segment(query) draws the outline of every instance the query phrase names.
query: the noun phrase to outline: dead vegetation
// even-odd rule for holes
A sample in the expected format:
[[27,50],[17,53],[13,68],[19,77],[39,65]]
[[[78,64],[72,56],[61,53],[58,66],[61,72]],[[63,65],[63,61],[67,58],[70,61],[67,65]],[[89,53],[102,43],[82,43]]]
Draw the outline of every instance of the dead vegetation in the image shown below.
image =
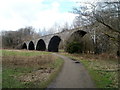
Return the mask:
[[[92,60],[100,60],[111,61],[109,60],[117,61],[118,59],[118,57],[116,55],[112,54],[103,53],[98,55],[96,54],[97,55],[91,54],[72,54],[77,57],[79,57],[82,61],[83,59]],[[72,55],[67,53],[62,53],[60,54],[67,55]]]
[[40,55],[38,56],[4,56],[2,57],[2,61],[3,65],[7,66],[11,66],[24,67],[35,67],[33,66],[37,67],[36,66],[38,67],[43,66],[47,64],[52,63],[56,60],[56,57],[52,55]]
[[48,79],[50,75],[50,73],[51,73],[55,70],[52,68],[45,68],[47,69],[43,69],[35,71],[31,73],[29,73],[22,75],[19,77],[18,78],[19,80],[26,83],[27,82],[34,82],[39,81],[40,82],[44,81]]
[[[10,73],[10,75],[9,76],[16,79],[17,80],[22,83],[26,85],[27,82],[27,84],[32,83],[33,87],[35,84],[35,87],[39,87],[42,82],[49,80],[52,73],[56,72],[58,68],[53,65],[56,63],[56,62],[58,58],[57,57],[50,54],[46,55],[32,56],[20,56],[16,55],[15,57],[15,55],[11,56],[2,56],[2,58],[3,70],[12,69],[14,73],[15,72],[17,72],[20,74],[16,74]],[[32,87],[30,86],[24,86],[27,87]],[[26,71],[27,69],[31,69],[27,71]],[[22,70],[19,70],[20,69]]]

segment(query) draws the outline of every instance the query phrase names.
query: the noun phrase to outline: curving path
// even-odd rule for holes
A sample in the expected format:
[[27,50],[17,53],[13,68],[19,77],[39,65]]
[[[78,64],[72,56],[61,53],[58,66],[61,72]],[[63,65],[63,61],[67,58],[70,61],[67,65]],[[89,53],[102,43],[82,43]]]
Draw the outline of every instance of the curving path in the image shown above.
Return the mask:
[[48,87],[48,89],[51,88],[95,88],[95,86],[88,73],[81,63],[77,62],[77,63],[71,59],[65,56],[56,54],[55,52],[54,55],[61,57],[63,60],[64,58],[64,63],[63,67],[61,71],[57,77]]

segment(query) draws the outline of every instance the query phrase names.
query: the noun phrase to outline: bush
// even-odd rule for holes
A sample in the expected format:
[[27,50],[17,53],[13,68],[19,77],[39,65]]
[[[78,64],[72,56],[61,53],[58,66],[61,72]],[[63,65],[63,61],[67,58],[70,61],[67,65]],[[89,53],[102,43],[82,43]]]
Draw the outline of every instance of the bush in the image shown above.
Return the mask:
[[78,42],[70,42],[72,43],[68,43],[66,46],[66,52],[71,53],[82,53],[82,44]]

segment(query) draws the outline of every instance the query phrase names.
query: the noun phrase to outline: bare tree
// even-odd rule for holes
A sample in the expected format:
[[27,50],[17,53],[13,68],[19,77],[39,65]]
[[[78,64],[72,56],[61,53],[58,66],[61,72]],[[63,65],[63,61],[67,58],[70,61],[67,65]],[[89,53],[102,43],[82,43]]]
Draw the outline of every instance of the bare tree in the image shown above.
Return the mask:
[[73,13],[78,14],[77,19],[78,20],[82,20],[82,22],[83,24],[80,23],[79,25],[84,26],[91,26],[92,31],[94,29],[95,31],[93,31],[93,35],[94,37],[93,39],[95,44],[97,43],[96,40],[96,32],[97,28],[96,30],[94,28],[99,27],[99,29],[102,24],[102,27],[105,27],[105,29],[103,29],[108,31],[101,31],[102,34],[103,32],[103,34],[108,36],[110,38],[116,38],[116,36],[111,36],[111,34],[109,33],[113,32],[116,34],[113,34],[118,36],[117,39],[115,39],[118,45],[118,53],[120,56],[120,23],[119,25],[120,19],[120,1],[117,2],[100,2],[95,4],[87,3],[87,6],[85,3],[85,6],[81,6],[78,8],[74,8]]
[[3,31],[2,34],[2,47],[5,48],[14,48],[18,45],[25,41],[35,39],[40,37],[41,36],[37,33],[36,33],[34,28],[32,27],[24,27],[26,28],[21,28],[16,31]]

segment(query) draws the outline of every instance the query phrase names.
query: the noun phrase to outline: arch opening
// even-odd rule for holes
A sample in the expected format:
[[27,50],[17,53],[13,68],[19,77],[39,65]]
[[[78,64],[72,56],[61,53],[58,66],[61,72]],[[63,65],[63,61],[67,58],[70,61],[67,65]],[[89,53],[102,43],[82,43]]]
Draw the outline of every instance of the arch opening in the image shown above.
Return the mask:
[[31,40],[28,47],[29,50],[35,50],[35,47],[33,42]]
[[46,49],[46,45],[43,39],[40,39],[37,43],[36,50],[43,51],[47,50]]
[[48,51],[51,52],[58,52],[59,44],[61,40],[59,36],[53,36],[50,41],[48,47]]
[[83,46],[84,48],[83,42],[83,38],[84,36],[87,32],[80,30],[78,30],[72,33],[71,34],[66,41],[65,44],[66,48],[65,46],[65,51],[69,52],[70,53],[82,53],[83,51]]
[[71,36],[73,35],[77,36],[76,35],[80,37],[83,37],[87,32],[80,30],[73,32]]
[[22,46],[22,49],[27,49],[27,46],[25,42]]
[[81,41],[83,37],[87,32],[80,30],[76,30],[78,31],[73,32],[69,37],[67,41],[67,43],[70,43],[74,41],[81,42]]

